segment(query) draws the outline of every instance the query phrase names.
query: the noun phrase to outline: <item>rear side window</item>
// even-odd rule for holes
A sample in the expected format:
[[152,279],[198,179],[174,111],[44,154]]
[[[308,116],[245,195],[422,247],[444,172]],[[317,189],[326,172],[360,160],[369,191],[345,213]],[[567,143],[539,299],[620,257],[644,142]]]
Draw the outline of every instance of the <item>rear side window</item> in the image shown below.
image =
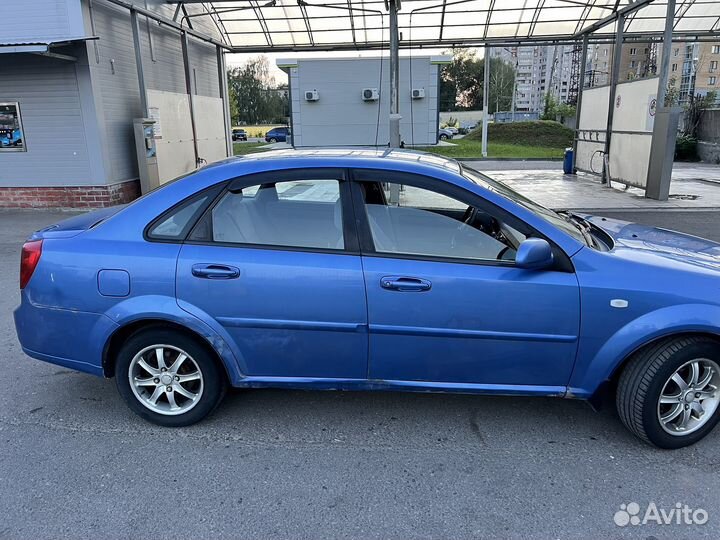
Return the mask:
[[214,187],[184,201],[169,211],[162,215],[149,226],[147,233],[148,238],[157,240],[174,241],[184,240],[195,222],[210,202],[214,199],[221,187]]
[[309,178],[304,180],[272,182],[227,192],[191,235],[191,240],[209,237],[214,242],[237,244],[292,247],[299,248],[344,249],[345,245],[343,228],[342,209],[338,180]]

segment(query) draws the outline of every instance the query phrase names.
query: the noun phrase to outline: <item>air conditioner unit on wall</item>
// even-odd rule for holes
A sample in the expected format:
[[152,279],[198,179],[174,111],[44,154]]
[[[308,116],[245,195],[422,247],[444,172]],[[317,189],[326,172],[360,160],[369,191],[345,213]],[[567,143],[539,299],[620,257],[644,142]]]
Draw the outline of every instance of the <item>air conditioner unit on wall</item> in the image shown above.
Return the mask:
[[316,88],[312,90],[306,90],[305,93],[305,97],[306,101],[318,101],[319,99],[319,93]]
[[362,99],[365,101],[377,101],[379,98],[379,92],[377,88],[364,88],[362,91]]
[[412,89],[411,94],[412,99],[421,99],[425,98],[425,89],[423,88],[416,88]]

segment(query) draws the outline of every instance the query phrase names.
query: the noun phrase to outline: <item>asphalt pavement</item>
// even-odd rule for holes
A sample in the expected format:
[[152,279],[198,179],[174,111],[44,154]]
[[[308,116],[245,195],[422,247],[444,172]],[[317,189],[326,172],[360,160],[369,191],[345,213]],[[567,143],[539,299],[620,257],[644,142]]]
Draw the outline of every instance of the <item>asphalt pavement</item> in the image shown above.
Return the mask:
[[[258,390],[232,392],[211,419],[186,429],[164,429],[150,425],[133,415],[120,400],[113,380],[104,380],[27,358],[21,351],[15,335],[11,312],[19,302],[17,281],[20,244],[27,233],[69,215],[56,212],[1,211],[0,216],[0,436],[0,538],[337,538],[720,538],[720,429],[693,447],[677,451],[659,451],[640,442],[622,426],[611,408],[596,414],[583,402],[555,399],[424,394]],[[720,212],[606,213],[720,239]],[[620,505],[639,504],[640,518],[651,503],[668,513],[678,504],[708,513],[705,525],[669,524],[615,525],[631,518]]]

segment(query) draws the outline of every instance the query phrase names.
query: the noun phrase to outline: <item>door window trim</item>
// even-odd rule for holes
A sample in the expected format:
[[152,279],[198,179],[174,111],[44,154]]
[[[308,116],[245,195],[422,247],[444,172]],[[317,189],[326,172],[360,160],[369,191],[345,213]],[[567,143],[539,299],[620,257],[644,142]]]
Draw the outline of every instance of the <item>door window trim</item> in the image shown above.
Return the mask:
[[398,183],[432,191],[485,211],[503,221],[528,237],[541,238],[549,242],[553,250],[555,262],[551,270],[571,273],[575,272],[574,266],[568,256],[558,245],[545,235],[510,212],[492,203],[481,196],[459,186],[454,185],[443,180],[420,174],[401,171],[356,167],[349,170],[352,188],[352,198],[361,255],[373,257],[488,266],[516,267],[514,261],[486,259],[471,259],[459,257],[448,257],[431,255],[382,252],[376,251],[365,207],[364,196],[361,184],[367,182],[387,182]]
[[[351,255],[360,255],[359,242],[356,229],[353,205],[350,192],[351,188],[347,169],[339,167],[314,167],[310,168],[284,169],[264,171],[241,176],[229,180],[225,188],[205,210],[195,222],[183,243],[191,245],[199,245],[251,249],[260,249],[278,251]],[[212,239],[212,222],[210,222],[210,239],[191,239],[195,230],[204,219],[209,218],[213,210],[227,193],[258,185],[271,184],[289,181],[302,181],[305,180],[334,180],[338,182],[342,213],[344,248],[326,248],[303,246],[288,246],[273,244],[263,244],[216,241]]]

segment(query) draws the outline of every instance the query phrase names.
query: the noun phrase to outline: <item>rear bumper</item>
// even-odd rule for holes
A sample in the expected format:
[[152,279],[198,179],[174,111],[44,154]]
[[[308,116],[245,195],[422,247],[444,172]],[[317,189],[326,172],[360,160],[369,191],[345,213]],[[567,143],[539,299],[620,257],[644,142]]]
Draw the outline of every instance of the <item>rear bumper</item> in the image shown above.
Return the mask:
[[102,361],[104,345],[117,326],[112,320],[105,315],[66,309],[43,307],[32,304],[23,292],[20,306],[13,312],[17,335],[24,352],[30,357],[100,376],[103,374]]

